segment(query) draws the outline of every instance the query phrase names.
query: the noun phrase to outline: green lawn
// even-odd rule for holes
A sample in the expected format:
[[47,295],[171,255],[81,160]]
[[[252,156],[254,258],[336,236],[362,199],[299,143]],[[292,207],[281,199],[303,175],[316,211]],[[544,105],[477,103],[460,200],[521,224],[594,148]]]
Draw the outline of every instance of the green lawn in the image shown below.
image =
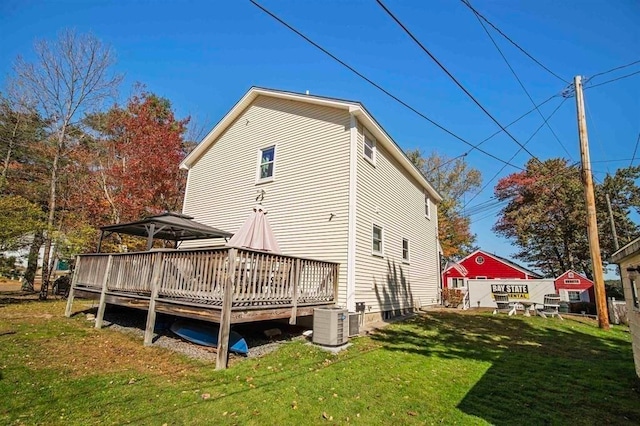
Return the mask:
[[94,330],[81,314],[69,319],[63,317],[64,302],[0,301],[0,424],[151,424],[155,425],[208,424],[485,424],[640,424],[640,384],[634,373],[629,333],[621,326],[602,333],[595,324],[566,320],[432,312],[389,327],[375,335],[354,339],[352,347],[335,356],[299,341],[289,342],[276,352],[259,359],[249,359],[233,363],[229,371],[215,372],[213,364],[191,360],[158,347],[144,348],[140,339],[108,329]]

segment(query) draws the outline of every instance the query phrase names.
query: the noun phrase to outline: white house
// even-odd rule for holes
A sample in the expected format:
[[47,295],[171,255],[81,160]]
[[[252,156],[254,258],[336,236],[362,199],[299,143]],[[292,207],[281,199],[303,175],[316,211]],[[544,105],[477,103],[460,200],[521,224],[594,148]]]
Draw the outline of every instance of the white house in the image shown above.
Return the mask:
[[[418,307],[438,303],[439,259],[437,236],[437,207],[441,197],[385,131],[359,102],[253,87],[243,96],[180,165],[189,171],[183,212],[203,223],[236,232],[258,200],[268,210],[268,217],[283,253],[340,263],[338,303],[353,311],[363,303],[367,319],[385,318]],[[182,247],[203,246],[201,242],[184,242]]]

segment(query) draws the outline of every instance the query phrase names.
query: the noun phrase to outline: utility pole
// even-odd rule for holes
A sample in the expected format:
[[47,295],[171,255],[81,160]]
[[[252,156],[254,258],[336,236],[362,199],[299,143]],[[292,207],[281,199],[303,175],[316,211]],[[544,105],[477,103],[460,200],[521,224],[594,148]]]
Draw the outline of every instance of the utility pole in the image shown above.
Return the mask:
[[609,328],[602,262],[601,258],[597,224],[593,183],[589,153],[588,140],[581,76],[575,76],[574,81],[576,99],[578,126],[582,167],[582,179],[585,192],[585,200],[587,212],[587,223],[588,239],[590,250],[595,288],[596,306],[597,310],[599,326],[602,329],[608,330]]
[[608,210],[610,222],[614,243],[614,247],[617,252],[619,249],[619,244],[616,229],[612,210],[610,200],[609,193],[605,194]]

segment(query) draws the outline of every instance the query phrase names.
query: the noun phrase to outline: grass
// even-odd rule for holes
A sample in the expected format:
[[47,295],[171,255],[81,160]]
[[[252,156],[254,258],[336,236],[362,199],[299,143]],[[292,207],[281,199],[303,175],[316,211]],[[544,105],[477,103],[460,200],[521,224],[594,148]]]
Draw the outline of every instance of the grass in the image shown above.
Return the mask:
[[82,314],[68,319],[63,317],[64,301],[39,302],[0,296],[0,424],[222,424],[500,424],[640,424],[640,391],[633,365],[629,333],[622,327],[615,327],[609,332],[600,331],[593,322],[565,320],[433,312],[388,327],[374,335],[355,339],[349,350],[333,355],[297,340],[262,358],[236,361],[229,370],[216,372],[212,363],[196,361],[158,347],[144,348],[139,338],[107,329],[95,330]]

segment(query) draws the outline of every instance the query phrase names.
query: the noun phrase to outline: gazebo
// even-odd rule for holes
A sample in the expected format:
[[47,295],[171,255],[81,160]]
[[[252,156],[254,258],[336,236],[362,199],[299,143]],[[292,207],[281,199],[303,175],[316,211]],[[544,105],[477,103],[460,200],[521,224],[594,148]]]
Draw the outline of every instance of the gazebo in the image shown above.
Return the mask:
[[119,233],[143,237],[147,237],[147,251],[151,250],[154,239],[160,239],[174,241],[176,248],[179,241],[202,239],[225,238],[227,241],[234,234],[194,221],[192,216],[170,212],[166,212],[162,214],[148,217],[139,221],[102,226],[97,250],[98,254],[101,250],[103,239],[114,233]]

